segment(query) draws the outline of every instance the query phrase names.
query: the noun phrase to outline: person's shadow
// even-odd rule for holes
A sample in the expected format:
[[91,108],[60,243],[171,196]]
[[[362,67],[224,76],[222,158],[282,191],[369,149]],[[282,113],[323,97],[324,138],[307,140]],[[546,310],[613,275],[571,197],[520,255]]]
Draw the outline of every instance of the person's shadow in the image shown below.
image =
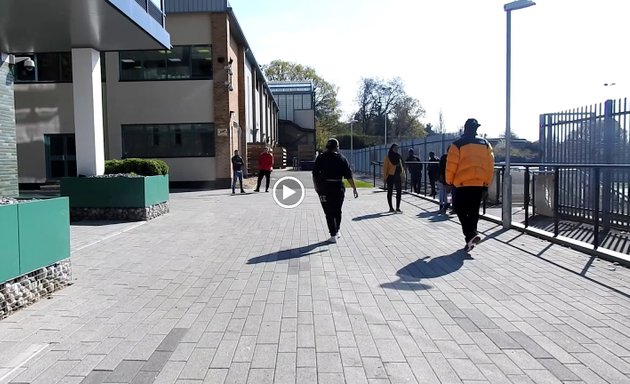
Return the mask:
[[451,254],[429,259],[429,256],[417,260],[397,271],[398,280],[393,282],[381,284],[382,288],[413,291],[430,289],[432,287],[421,282],[422,279],[429,279],[444,276],[459,270],[463,265],[465,260],[474,260],[468,253],[463,250],[459,250]]
[[388,212],[383,212],[371,214],[360,216],[355,217],[351,220],[356,221],[360,221],[365,220],[378,218],[388,216],[395,214],[396,213],[392,212],[386,211]]
[[429,219],[429,221],[434,222],[439,222],[446,221],[450,219],[450,216],[447,214],[443,214],[439,212],[434,212],[426,211],[418,214],[417,213],[417,217],[425,219]]
[[315,254],[325,252],[324,248],[316,251],[317,248],[330,244],[326,241],[320,241],[320,242],[301,247],[290,249],[282,250],[275,252],[255,257],[247,261],[247,264],[251,264],[268,263],[292,259],[298,258]]

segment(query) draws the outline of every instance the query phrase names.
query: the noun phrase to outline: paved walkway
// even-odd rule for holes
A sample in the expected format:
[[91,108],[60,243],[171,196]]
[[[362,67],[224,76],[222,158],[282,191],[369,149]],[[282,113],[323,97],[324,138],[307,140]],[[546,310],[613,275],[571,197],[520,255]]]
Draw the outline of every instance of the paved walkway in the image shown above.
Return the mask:
[[129,223],[71,227],[75,284],[0,322],[0,383],[379,383],[630,383],[630,271],[564,248],[485,222],[481,223],[487,239],[468,256],[462,252],[462,238],[457,221],[434,215],[435,204],[406,196],[402,215],[384,214],[385,193],[363,189],[358,200],[346,200],[341,240],[335,245],[326,244],[325,220],[312,188],[300,208],[281,210],[266,193],[230,196],[228,190],[171,194],[172,213],[145,224]]

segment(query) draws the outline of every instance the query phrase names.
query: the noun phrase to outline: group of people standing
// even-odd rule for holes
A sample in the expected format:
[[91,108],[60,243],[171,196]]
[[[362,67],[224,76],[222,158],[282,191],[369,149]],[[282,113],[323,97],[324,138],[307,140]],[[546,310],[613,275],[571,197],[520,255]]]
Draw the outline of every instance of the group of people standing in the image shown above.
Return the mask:
[[[429,162],[427,166],[427,172],[431,189],[430,196],[436,197],[436,181],[439,192],[439,198],[440,212],[445,213],[449,205],[447,195],[451,192],[453,208],[460,221],[466,244],[465,249],[470,252],[482,239],[478,233],[477,228],[479,217],[479,208],[493,178],[494,172],[494,157],[491,145],[483,138],[475,136],[480,125],[476,119],[468,119],[465,124],[463,135],[449,146],[447,151],[439,160],[433,151],[429,153]],[[411,182],[411,191],[418,193],[420,188],[420,182],[422,171],[422,163],[411,148],[405,163],[398,152],[399,146],[393,143],[383,163],[383,177],[387,187],[387,196],[390,212],[401,213],[400,207],[402,190],[402,180],[405,176],[405,168],[409,169]],[[396,210],[392,206],[393,188],[396,188]]]
[[[477,230],[479,210],[483,197],[492,181],[494,173],[494,157],[491,145],[483,138],[475,136],[480,125],[476,119],[468,119],[465,124],[463,135],[449,146],[447,152],[439,159],[431,151],[427,171],[431,188],[431,196],[436,197],[436,182],[439,189],[440,209],[445,211],[447,205],[446,194],[450,190],[456,197],[453,201],[454,208],[461,224],[465,240],[465,250],[470,251],[482,240]],[[353,189],[354,197],[358,197],[351,170],[345,157],[338,153],[339,145],[336,139],[330,139],[326,147],[327,151],[317,157],[313,171],[313,180],[325,214],[330,236],[329,242],[336,242],[339,233],[345,189],[343,185],[343,177],[348,180]],[[405,168],[410,172],[411,190],[419,193],[422,169],[422,162],[410,148],[406,162],[399,153],[399,145],[393,144],[383,162],[383,178],[387,188],[387,197],[390,213],[402,213],[401,209],[402,181],[405,177]],[[396,202],[395,209],[392,201],[394,188],[396,189]]]
[[[259,192],[263,176],[266,180],[266,185],[265,192],[269,192],[270,176],[273,169],[274,159],[269,148],[265,147],[259,156],[258,161],[258,176],[257,185],[254,191]],[[245,192],[243,185],[243,172],[244,160],[240,155],[238,150],[234,150],[234,155],[231,159],[233,168],[232,187],[232,194],[235,194],[235,189],[237,181],[240,183],[240,191],[243,195]]]

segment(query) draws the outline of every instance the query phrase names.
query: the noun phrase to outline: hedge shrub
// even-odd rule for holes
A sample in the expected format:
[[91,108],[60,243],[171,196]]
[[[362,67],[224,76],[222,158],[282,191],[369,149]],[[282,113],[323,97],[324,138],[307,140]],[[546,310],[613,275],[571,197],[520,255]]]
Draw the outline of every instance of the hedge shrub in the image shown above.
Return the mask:
[[135,174],[144,176],[163,175],[168,174],[169,170],[168,166],[163,160],[151,159],[130,158],[121,160],[115,159],[105,161],[105,174]]

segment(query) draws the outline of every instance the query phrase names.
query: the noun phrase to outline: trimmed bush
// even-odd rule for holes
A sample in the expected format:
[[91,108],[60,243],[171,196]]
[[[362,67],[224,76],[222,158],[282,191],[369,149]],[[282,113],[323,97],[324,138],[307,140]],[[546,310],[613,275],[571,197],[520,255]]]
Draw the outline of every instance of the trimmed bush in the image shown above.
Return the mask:
[[115,159],[105,161],[105,174],[135,174],[144,176],[167,175],[169,171],[168,165],[164,161],[155,159],[149,159],[130,158],[121,160]]

